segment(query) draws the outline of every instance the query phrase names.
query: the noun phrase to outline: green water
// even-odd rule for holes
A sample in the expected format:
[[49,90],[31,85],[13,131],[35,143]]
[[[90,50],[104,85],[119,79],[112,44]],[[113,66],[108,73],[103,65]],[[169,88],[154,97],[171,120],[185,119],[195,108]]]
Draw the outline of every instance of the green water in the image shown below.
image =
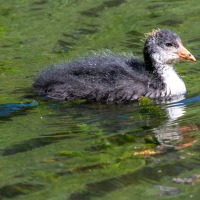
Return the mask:
[[[199,199],[200,173],[200,134],[199,93],[200,73],[198,60],[200,56],[200,5],[198,1],[190,0],[165,1],[149,0],[144,1],[118,0],[55,0],[23,0],[19,1],[7,0],[0,0],[0,100],[0,199],[45,199],[60,200],[64,199],[77,200],[104,199],[136,200],[145,199]],[[176,65],[177,70],[186,84],[188,92],[186,99],[175,104],[151,104],[135,103],[120,105],[80,102],[57,102],[43,98],[34,97],[31,90],[32,80],[39,70],[51,64],[74,59],[92,52],[108,49],[116,52],[131,53],[142,59],[142,53],[144,33],[156,28],[167,28],[179,34],[184,44],[197,59],[196,63],[183,62]],[[151,155],[139,153],[146,151],[155,151],[160,153]]]

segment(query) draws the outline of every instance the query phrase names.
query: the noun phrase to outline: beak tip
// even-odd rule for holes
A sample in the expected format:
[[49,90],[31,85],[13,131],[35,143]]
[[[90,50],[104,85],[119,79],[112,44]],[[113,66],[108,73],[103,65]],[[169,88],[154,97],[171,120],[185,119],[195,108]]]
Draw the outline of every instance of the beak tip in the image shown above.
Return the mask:
[[196,58],[193,56],[190,57],[191,61],[196,62]]

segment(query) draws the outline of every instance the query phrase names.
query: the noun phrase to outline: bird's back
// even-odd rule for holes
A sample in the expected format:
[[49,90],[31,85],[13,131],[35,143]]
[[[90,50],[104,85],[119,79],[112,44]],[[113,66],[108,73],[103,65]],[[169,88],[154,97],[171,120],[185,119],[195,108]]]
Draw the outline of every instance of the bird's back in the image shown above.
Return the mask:
[[43,70],[35,80],[33,86],[35,93],[39,95],[46,95],[52,98],[66,100],[81,99],[85,99],[97,101],[128,101],[136,99],[143,95],[147,92],[147,85],[150,79],[148,72],[145,71],[145,64],[141,61],[131,57],[127,56],[121,56],[109,53],[109,54],[96,55],[89,57],[84,58],[71,62],[65,63],[50,67],[50,68]]

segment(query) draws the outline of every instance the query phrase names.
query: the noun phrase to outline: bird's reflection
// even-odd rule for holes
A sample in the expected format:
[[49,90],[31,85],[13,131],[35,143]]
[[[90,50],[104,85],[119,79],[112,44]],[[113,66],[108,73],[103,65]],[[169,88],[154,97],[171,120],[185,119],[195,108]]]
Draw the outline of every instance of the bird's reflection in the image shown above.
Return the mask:
[[173,100],[169,102],[168,101],[166,105],[164,108],[168,117],[168,119],[164,125],[163,124],[155,128],[153,128],[153,132],[154,132],[156,137],[158,141],[161,145],[173,145],[178,143],[182,143],[184,142],[184,138],[183,137],[182,132],[187,129],[187,131],[191,131],[196,129],[196,126],[187,127],[185,126],[184,128],[179,124],[180,120],[178,119],[186,114],[186,106],[189,104],[197,102],[199,99],[200,101],[200,95],[195,97],[190,98],[186,98],[182,97],[177,101],[178,100]]

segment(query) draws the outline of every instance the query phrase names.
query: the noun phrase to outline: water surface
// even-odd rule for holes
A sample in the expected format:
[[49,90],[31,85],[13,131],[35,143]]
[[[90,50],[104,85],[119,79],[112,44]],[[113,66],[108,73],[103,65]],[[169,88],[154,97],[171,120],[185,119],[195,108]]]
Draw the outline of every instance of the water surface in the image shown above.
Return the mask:
[[119,53],[131,53],[142,59],[142,53],[144,34],[155,28],[167,28],[179,34],[184,44],[198,60],[200,56],[199,52],[200,40],[199,34],[200,20],[200,4],[196,1],[168,1],[146,0],[142,1],[120,0],[82,0],[36,0],[6,1],[0,0],[0,76],[1,80],[0,93],[0,124],[1,128],[0,137],[0,199],[67,199],[74,200],[107,199],[199,199],[200,166],[199,139],[200,116],[199,111],[200,98],[199,93],[200,73],[198,61],[194,63],[184,62],[176,64],[176,68],[186,84],[188,92],[186,98],[177,102],[165,103],[150,103],[146,105],[137,102],[124,105],[92,103],[82,101],[72,102],[58,102],[44,98],[34,97],[31,88],[32,81],[37,72],[49,65],[70,60],[98,51],[110,50]]

